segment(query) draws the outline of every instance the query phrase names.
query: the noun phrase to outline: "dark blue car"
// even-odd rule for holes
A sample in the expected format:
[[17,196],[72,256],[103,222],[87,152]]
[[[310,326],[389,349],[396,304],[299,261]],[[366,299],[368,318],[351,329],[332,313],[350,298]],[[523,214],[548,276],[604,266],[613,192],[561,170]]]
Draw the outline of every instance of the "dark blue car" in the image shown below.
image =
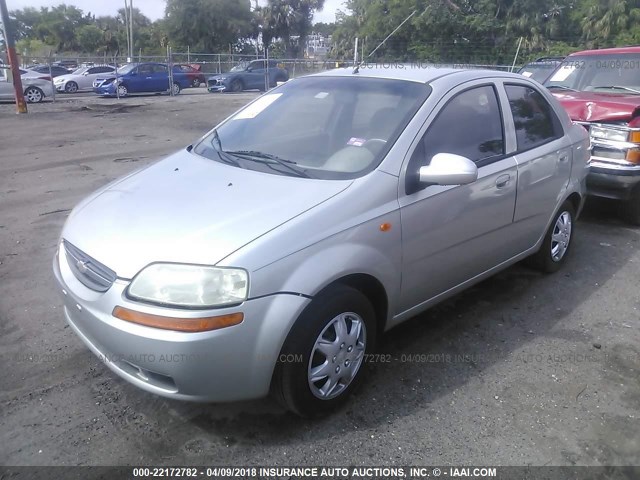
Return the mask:
[[209,77],[207,84],[208,92],[239,92],[245,90],[257,89],[262,91],[266,89],[266,78],[268,76],[269,88],[275,87],[278,82],[286,82],[289,78],[288,72],[281,63],[276,60],[268,60],[268,74],[266,60],[254,60],[246,65],[239,65],[233,68],[228,72]]
[[93,90],[96,94],[104,96],[126,96],[133,93],[158,93],[169,92],[170,85],[175,96],[183,89],[192,86],[190,78],[176,65],[173,69],[173,82],[171,86],[167,64],[148,62],[150,63],[135,63],[124,65],[117,70],[117,74],[110,74],[102,78],[97,78],[93,83]]

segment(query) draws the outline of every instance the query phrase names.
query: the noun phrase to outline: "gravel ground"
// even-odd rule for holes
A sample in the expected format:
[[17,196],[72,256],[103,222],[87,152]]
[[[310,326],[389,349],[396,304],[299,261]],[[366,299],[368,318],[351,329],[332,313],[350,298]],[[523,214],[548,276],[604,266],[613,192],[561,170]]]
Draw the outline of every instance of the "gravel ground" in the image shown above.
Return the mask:
[[630,228],[617,219],[615,203],[590,201],[577,229],[573,250],[564,270],[554,275],[541,275],[518,265],[389,332],[379,349],[386,361],[368,364],[368,380],[345,407],[324,419],[302,420],[280,409],[270,400],[218,405],[184,403],[153,396],[119,379],[94,357],[65,323],[50,267],[58,235],[69,210],[85,195],[113,179],[187,145],[235,109],[254,98],[255,94],[211,95],[200,89],[175,97],[139,97],[120,100],[60,96],[58,102],[30,106],[30,115],[15,116],[13,104],[0,104],[0,362],[0,465],[223,465],[243,464],[296,465],[418,465],[640,465],[640,294],[640,229]]

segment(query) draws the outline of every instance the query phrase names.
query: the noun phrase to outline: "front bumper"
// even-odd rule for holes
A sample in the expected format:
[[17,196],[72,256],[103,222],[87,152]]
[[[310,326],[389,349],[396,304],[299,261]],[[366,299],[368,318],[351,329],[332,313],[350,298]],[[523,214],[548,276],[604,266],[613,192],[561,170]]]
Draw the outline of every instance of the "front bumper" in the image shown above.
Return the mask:
[[227,86],[222,82],[220,82],[216,80],[208,80],[207,83],[207,90],[212,93],[221,92],[225,92],[223,91],[227,90]]
[[628,200],[632,195],[636,188],[640,183],[640,167],[624,168],[616,168],[596,161],[592,161],[590,171],[587,177],[587,191],[588,195],[614,199],[619,200]]
[[59,84],[55,84],[54,82],[54,85],[56,89],[56,91],[61,92],[65,92],[66,83]]
[[113,82],[108,84],[99,86],[98,87],[94,86],[92,91],[98,95],[107,96],[114,96],[117,94],[116,87],[116,82]]
[[[274,368],[289,329],[309,302],[307,298],[294,295],[274,295],[246,301],[237,307],[203,311],[186,311],[145,305],[128,300],[124,292],[130,281],[118,279],[107,292],[101,293],[88,289],[76,279],[70,269],[63,249],[58,249],[53,262],[54,273],[64,302],[65,319],[82,340],[111,370],[124,379],[149,392],[176,399],[196,401],[234,401],[263,397],[268,393]],[[116,305],[151,314],[175,316],[189,316],[222,315],[240,311],[244,313],[244,321],[238,325],[208,332],[188,333],[151,328],[117,319],[110,314]]]

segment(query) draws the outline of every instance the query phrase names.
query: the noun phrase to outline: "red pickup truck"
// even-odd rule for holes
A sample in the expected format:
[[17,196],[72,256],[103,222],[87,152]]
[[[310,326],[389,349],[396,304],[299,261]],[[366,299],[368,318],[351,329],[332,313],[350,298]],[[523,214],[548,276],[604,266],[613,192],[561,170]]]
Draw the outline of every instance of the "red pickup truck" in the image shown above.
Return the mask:
[[591,139],[591,153],[590,172],[587,178],[587,188],[590,195],[599,196],[621,200],[623,216],[631,223],[640,225],[640,47],[625,47],[576,52],[568,56],[549,77],[545,85],[557,98],[564,107],[574,122],[582,125],[589,130]]

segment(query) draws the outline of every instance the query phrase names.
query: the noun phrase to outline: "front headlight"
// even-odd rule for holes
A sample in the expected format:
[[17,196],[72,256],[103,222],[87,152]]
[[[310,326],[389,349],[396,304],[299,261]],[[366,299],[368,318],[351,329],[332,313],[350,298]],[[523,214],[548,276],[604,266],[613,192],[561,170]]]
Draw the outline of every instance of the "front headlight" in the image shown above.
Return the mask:
[[590,134],[592,138],[612,141],[616,141],[625,142],[629,140],[629,130],[623,129],[619,129],[611,128],[600,126],[593,125],[590,129]]
[[247,299],[248,289],[248,275],[245,270],[234,268],[221,268],[208,266],[160,263],[150,265],[142,270],[133,280],[128,289],[128,296],[138,300],[189,308],[219,307],[240,303]]
[[61,78],[55,78],[54,80],[54,84],[60,84],[64,83],[65,79]]

